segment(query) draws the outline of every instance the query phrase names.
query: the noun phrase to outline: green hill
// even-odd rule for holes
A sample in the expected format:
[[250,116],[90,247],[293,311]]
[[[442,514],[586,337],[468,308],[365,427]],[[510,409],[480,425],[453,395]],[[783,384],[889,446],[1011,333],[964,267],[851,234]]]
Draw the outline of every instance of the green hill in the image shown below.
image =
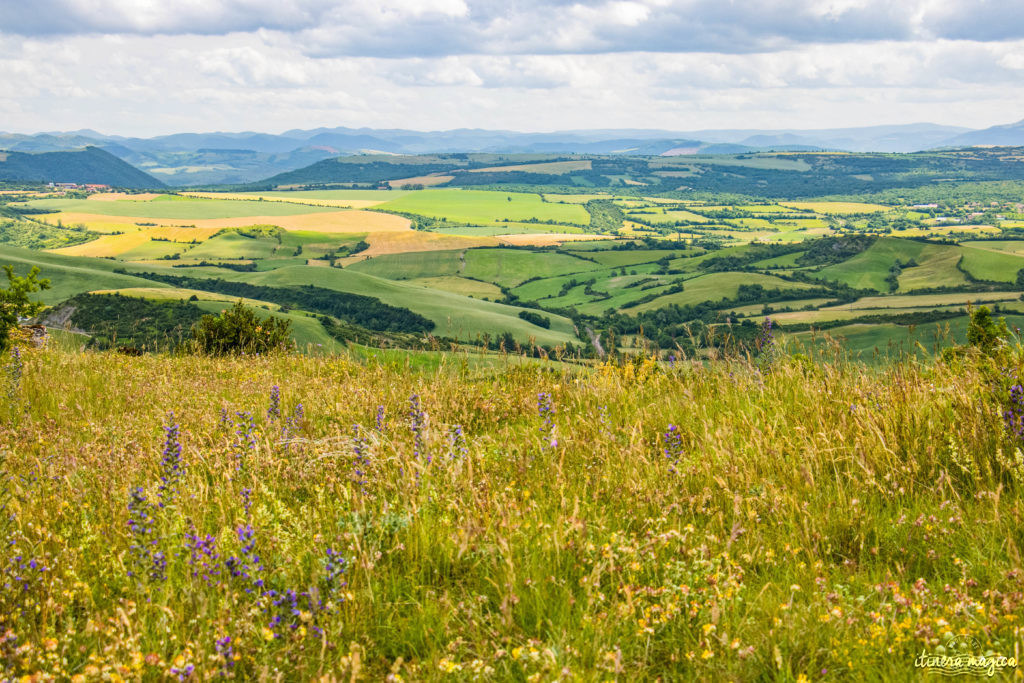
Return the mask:
[[163,183],[104,150],[94,147],[87,147],[81,151],[61,152],[49,152],[33,154],[18,152],[0,152],[0,181],[26,181],[89,184],[102,184],[124,188],[164,188]]

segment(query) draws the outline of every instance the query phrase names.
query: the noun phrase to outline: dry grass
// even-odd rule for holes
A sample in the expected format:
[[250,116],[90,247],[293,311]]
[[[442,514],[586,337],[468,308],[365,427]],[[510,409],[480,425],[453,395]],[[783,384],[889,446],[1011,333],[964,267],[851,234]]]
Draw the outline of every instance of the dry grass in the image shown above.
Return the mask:
[[375,256],[385,254],[428,251],[438,251],[487,246],[498,246],[499,240],[493,237],[475,237],[452,235],[445,235],[427,232],[410,230],[403,232],[381,232],[369,234],[364,240],[370,245],[368,249],[351,258],[358,260],[363,256]]

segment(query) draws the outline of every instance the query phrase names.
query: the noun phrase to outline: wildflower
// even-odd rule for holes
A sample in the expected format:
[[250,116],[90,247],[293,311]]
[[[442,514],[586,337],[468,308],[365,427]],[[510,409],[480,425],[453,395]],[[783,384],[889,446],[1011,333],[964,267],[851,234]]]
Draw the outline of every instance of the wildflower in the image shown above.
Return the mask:
[[426,462],[429,466],[432,460],[431,456],[426,452],[423,433],[425,426],[426,414],[422,408],[419,395],[414,393],[409,400],[409,410],[410,428],[413,434],[414,444],[414,457],[418,458],[426,454]]
[[449,458],[453,459],[457,457],[464,458],[469,454],[463,429],[461,425],[454,425],[449,428]]
[[255,589],[262,590],[265,586],[265,581],[262,576],[265,569],[261,560],[255,550],[256,538],[252,525],[248,523],[237,527],[236,534],[241,546],[240,557],[233,556],[226,560],[225,564],[233,578],[240,579],[243,584],[246,593],[250,593]]
[[211,535],[200,537],[193,528],[185,534],[185,547],[189,552],[189,566],[193,578],[202,578],[207,585],[212,585],[220,576],[219,554],[217,550],[216,539]]
[[678,428],[671,423],[662,437],[664,446],[663,450],[666,457],[669,462],[669,471],[673,474],[677,473],[679,463],[682,455],[683,449],[682,437]]
[[271,387],[269,406],[267,412],[267,418],[272,421],[279,420],[281,416],[280,405],[280,391],[279,386],[275,384]]
[[159,549],[159,538],[157,534],[156,522],[151,505],[141,487],[130,489],[128,507],[129,515],[128,524],[132,538],[132,543],[129,548],[130,555],[133,559],[133,568],[128,571],[129,576],[136,576],[152,582],[161,582],[166,580],[166,568],[167,560],[163,551]]
[[376,414],[376,430],[381,434],[385,433],[387,430],[385,409],[383,405],[379,405]]
[[235,664],[235,659],[231,637],[226,635],[222,638],[216,639],[214,644],[216,653],[223,661],[221,664],[221,674],[226,677]]
[[341,556],[340,552],[336,552],[331,548],[326,548],[325,571],[325,582],[327,586],[327,594],[332,597],[348,584],[340,578],[346,569],[346,560]]
[[168,416],[168,425],[164,427],[165,437],[165,443],[160,464],[161,474],[161,483],[158,489],[159,508],[173,503],[178,494],[178,487],[184,475],[184,468],[182,462],[182,450],[179,440],[179,425],[174,422],[174,415],[172,411]]

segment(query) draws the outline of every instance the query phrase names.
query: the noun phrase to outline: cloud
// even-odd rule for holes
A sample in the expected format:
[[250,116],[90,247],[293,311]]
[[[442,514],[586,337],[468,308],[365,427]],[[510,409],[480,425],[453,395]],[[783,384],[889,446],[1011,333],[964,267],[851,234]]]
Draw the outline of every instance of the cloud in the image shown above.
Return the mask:
[[616,52],[683,52],[752,53],[786,49],[803,44],[831,44],[885,40],[907,41],[919,38],[988,41],[1024,38],[1024,4],[1002,0],[761,0],[752,3],[729,0],[460,0],[224,0],[74,0],[0,1],[0,25],[6,33],[28,36],[91,34],[156,35],[225,35],[233,33],[271,33],[286,37],[310,56],[431,57],[476,54],[574,54]]
[[270,130],[337,125],[416,128],[495,127],[526,130],[599,127],[655,128],[782,127],[933,121],[984,126],[1020,117],[1019,102],[1024,101],[1024,16],[1016,3],[983,0],[593,0],[331,0],[0,0],[0,124],[21,130],[95,128],[125,135],[217,128]]

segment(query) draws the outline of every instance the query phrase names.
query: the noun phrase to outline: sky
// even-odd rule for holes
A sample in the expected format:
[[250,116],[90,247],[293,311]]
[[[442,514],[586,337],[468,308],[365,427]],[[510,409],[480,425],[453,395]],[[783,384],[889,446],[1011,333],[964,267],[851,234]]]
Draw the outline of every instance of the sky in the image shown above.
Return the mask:
[[621,0],[586,2],[539,0],[0,0],[0,131],[28,133],[89,128],[108,134],[148,136],[181,132],[253,130],[267,132],[337,126],[429,130],[476,128],[533,131],[609,128],[654,128],[666,130],[820,128],[925,122],[980,128],[1024,119],[1024,3],[1019,0]]

